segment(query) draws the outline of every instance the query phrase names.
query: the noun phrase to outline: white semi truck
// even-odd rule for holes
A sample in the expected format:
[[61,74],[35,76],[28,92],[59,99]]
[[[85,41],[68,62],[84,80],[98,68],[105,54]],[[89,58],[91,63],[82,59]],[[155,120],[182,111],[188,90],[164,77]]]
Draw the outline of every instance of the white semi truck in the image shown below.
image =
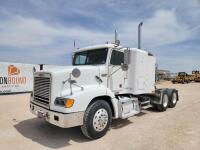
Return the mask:
[[40,118],[44,118],[47,122],[63,128],[67,128],[77,126],[81,126],[82,131],[85,136],[90,139],[96,139],[105,135],[109,128],[113,119],[121,118],[125,119],[140,113],[144,109],[152,107],[160,111],[165,111],[169,106],[170,108],[175,107],[178,100],[178,91],[175,89],[156,89],[155,84],[155,67],[156,59],[151,53],[137,48],[126,48],[116,44],[104,44],[78,49],[74,52],[72,66],[60,67],[56,67],[52,69],[41,70],[34,73],[34,88],[32,97],[30,103],[30,111]]

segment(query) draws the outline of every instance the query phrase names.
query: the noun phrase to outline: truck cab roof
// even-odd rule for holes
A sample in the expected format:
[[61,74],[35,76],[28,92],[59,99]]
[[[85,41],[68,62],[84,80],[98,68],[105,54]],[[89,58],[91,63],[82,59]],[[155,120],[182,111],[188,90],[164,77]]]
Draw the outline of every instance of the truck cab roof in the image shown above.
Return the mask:
[[91,50],[105,48],[113,48],[117,46],[114,44],[100,44],[102,45],[97,45],[89,46],[77,49],[75,50],[79,52],[80,51]]
[[[92,50],[104,48],[113,48],[124,49],[128,47],[118,46],[116,44],[108,43],[110,44],[106,44],[96,45],[90,46],[76,49],[75,52],[79,52],[88,50]],[[131,51],[135,51],[139,52],[146,53],[149,55],[153,55],[152,56],[154,55],[149,52],[148,51],[136,48],[130,48]]]

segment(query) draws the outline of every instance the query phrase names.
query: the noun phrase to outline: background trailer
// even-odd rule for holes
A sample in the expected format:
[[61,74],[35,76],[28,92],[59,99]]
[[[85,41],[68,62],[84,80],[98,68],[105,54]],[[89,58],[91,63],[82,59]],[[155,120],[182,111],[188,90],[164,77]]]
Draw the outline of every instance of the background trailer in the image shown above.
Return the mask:
[[33,90],[33,67],[38,67],[35,65],[31,64],[13,63],[5,62],[1,62],[0,65],[0,94],[10,93],[25,92],[29,92]]
[[[39,65],[35,64],[28,64],[18,63],[4,62],[0,62],[0,94],[16,93],[23,92],[29,92],[33,91],[33,74],[34,66],[37,71],[38,71],[40,67]],[[47,68],[54,67],[56,66],[45,65],[44,68]]]

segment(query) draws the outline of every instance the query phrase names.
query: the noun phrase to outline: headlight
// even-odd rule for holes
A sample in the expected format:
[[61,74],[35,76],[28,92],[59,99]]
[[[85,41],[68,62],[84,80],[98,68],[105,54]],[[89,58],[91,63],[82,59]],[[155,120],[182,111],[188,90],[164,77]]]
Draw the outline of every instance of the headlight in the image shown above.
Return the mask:
[[74,99],[67,98],[57,97],[55,101],[55,105],[58,105],[63,107],[68,108],[72,107],[74,103]]

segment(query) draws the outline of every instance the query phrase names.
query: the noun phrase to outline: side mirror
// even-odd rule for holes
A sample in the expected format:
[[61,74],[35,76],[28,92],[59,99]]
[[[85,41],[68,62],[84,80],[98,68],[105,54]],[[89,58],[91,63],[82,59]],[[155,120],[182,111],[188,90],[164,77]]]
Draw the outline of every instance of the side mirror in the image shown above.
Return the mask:
[[128,65],[129,63],[130,65],[130,49],[126,48],[128,49],[124,50],[124,64]]
[[128,48],[124,50],[124,62],[125,63],[121,64],[121,68],[123,71],[127,71],[128,69],[128,64],[130,64],[130,49]]
[[128,69],[128,64],[121,64],[121,68],[123,71],[127,71]]

